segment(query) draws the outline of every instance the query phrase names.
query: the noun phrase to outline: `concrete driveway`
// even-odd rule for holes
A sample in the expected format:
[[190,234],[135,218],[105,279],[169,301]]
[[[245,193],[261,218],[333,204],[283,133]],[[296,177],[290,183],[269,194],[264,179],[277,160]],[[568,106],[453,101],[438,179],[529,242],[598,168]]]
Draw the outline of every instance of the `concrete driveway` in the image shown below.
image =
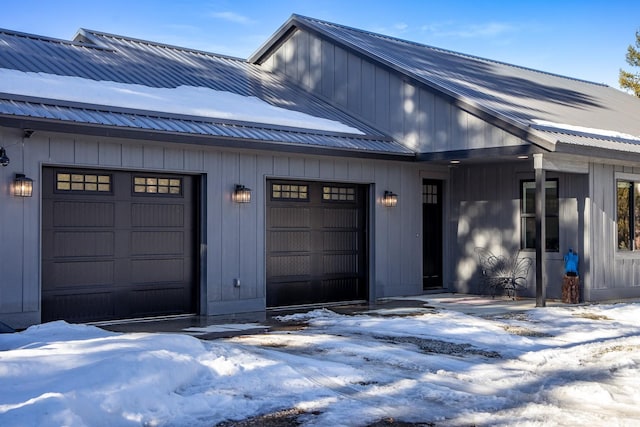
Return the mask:
[[[285,324],[277,320],[276,317],[299,312],[306,312],[320,307],[318,306],[308,306],[277,310],[268,310],[264,312],[255,312],[221,316],[171,316],[159,318],[125,320],[117,322],[99,322],[93,324],[114,332],[139,332],[180,333],[189,334],[204,339],[224,338],[248,334],[253,334],[296,327],[295,325]],[[498,297],[492,299],[488,296],[446,293],[436,293],[416,296],[380,299],[373,303],[323,305],[323,307],[342,314],[363,314],[385,316],[409,316],[445,310],[451,310],[482,317],[503,315],[522,312],[535,308],[535,299],[522,299],[514,300]],[[547,301],[548,306],[558,306],[563,305],[556,301]]]

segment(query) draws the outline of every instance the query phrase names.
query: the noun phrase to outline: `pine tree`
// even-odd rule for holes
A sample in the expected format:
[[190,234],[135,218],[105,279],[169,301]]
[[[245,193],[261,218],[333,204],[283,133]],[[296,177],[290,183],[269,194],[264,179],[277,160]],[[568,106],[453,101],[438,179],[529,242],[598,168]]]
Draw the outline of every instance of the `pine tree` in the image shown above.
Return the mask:
[[[640,72],[636,73],[628,72],[620,69],[619,82],[621,88],[630,90],[638,97],[640,97]],[[640,29],[636,33],[635,48],[632,44],[628,46],[626,57],[626,62],[633,67],[640,67]]]

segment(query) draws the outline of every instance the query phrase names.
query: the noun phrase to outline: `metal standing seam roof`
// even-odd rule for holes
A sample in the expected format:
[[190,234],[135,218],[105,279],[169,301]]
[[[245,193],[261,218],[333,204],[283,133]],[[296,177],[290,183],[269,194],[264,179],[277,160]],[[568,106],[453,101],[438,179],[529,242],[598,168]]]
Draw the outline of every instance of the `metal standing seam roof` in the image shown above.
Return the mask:
[[332,133],[309,130],[294,130],[293,128],[252,125],[225,120],[206,119],[198,117],[181,117],[141,111],[129,112],[104,109],[91,105],[79,106],[81,105],[66,106],[39,100],[11,99],[0,94],[0,117],[13,117],[21,119],[40,119],[49,122],[56,122],[151,131],[186,134],[196,136],[216,137],[230,139],[259,141],[265,143],[286,144],[304,147],[358,151],[363,153],[396,155],[413,157],[414,153],[402,145],[388,138]]
[[304,91],[263,70],[258,66],[239,59],[88,30],[80,30],[74,41],[54,39],[0,29],[0,67],[27,72],[36,72],[157,87],[199,86],[259,98],[273,105],[342,123],[360,130],[364,135],[322,131],[257,123],[198,117],[182,117],[178,115],[144,111],[128,111],[116,108],[45,99],[36,99],[0,93],[0,116],[16,119],[21,117],[52,122],[124,128],[256,141],[329,149],[348,150],[404,156],[414,156],[413,152],[392,139]]
[[[640,136],[640,99],[605,85],[544,72],[425,45],[294,14],[270,40],[265,43],[249,60],[258,63],[264,54],[282,37],[286,37],[292,28],[298,27],[320,35],[344,46],[348,49],[369,58],[457,100],[462,103],[481,110],[492,116],[513,124],[522,129],[534,129],[534,119],[564,124],[608,130]],[[578,140],[563,138],[558,142],[572,144]],[[633,151],[640,152],[640,147],[633,144]],[[573,134],[570,129],[562,132],[567,135]],[[549,140],[555,142],[551,134]]]

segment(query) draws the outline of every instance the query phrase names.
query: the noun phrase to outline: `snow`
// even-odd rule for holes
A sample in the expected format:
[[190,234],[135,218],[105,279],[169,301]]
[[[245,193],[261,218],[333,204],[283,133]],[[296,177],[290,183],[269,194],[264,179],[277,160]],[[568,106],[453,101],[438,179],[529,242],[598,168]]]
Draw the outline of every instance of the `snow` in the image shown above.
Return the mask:
[[[438,426],[464,425],[523,426],[631,426],[640,424],[640,388],[637,383],[640,372],[640,303],[603,305],[551,307],[481,317],[447,309],[425,307],[346,315],[323,309],[278,318],[282,322],[303,322],[304,328],[278,328],[272,332],[208,341],[183,333],[114,333],[87,325],[73,325],[60,321],[34,326],[20,333],[0,334],[0,426],[213,426],[225,420],[238,420],[288,409],[303,411],[298,420],[307,426],[365,426],[380,420],[432,423]],[[252,329],[258,324],[227,325],[223,328]],[[189,331],[197,333],[215,330],[206,328]]]
[[608,137],[624,139],[636,141],[640,141],[640,137],[629,134],[611,130],[602,129],[559,123],[537,119],[532,119],[532,122],[537,125],[566,131],[570,131],[603,137]]
[[338,122],[274,106],[256,97],[248,97],[225,91],[219,91],[203,87],[181,86],[174,88],[157,88],[134,84],[128,84],[109,81],[99,81],[77,77],[29,72],[0,68],[0,92],[19,95],[116,107],[203,117],[235,120],[310,129],[357,134],[364,134],[359,130]]

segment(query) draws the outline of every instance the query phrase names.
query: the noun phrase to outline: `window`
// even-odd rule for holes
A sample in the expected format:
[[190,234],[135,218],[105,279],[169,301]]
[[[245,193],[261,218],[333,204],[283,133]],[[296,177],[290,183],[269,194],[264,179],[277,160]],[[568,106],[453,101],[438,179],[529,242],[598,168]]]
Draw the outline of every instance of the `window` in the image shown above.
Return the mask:
[[328,201],[355,201],[356,197],[355,187],[343,187],[327,186],[323,186],[323,200]]
[[56,172],[56,190],[64,192],[111,192],[111,175],[103,174],[68,173],[64,172]]
[[133,193],[140,194],[169,195],[178,196],[182,194],[182,181],[180,178],[160,177],[156,177],[134,176],[133,181]]
[[[536,245],[536,228],[535,205],[535,181],[523,181],[521,188],[521,247],[524,249],[535,249]],[[545,217],[546,223],[545,231],[546,235],[545,250],[549,252],[559,252],[559,213],[558,180],[547,180],[545,186],[545,191],[546,213]]]
[[616,200],[617,210],[617,220],[618,250],[631,251],[640,250],[640,182],[636,182],[619,180],[617,183]]
[[309,194],[307,185],[287,184],[272,184],[271,195],[272,199],[297,200],[308,200]]
[[422,199],[422,204],[438,204],[438,185],[434,184],[423,184]]

